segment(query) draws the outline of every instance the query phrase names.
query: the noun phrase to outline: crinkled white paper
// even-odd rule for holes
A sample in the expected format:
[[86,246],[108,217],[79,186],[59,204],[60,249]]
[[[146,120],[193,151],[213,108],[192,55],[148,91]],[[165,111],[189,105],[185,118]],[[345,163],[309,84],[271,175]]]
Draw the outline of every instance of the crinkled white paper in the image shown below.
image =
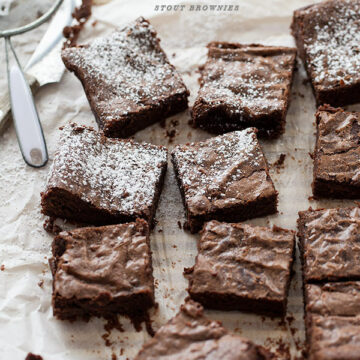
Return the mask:
[[[72,323],[57,320],[52,316],[51,299],[51,277],[48,265],[52,239],[43,229],[44,218],[40,213],[40,197],[56,146],[59,133],[57,128],[69,122],[97,126],[80,83],[74,75],[66,72],[60,83],[42,87],[36,99],[47,142],[50,156],[49,164],[44,169],[32,169],[24,164],[19,151],[13,126],[9,127],[0,139],[0,265],[6,267],[0,273],[0,359],[23,360],[28,352],[42,355],[45,360],[110,359],[114,353],[118,359],[132,359],[148,336],[146,331],[136,332],[128,320],[121,318],[125,332],[113,330],[109,338],[112,345],[107,347],[102,337],[105,333],[103,319],[94,319],[87,323],[81,321]],[[233,4],[239,7],[238,11],[190,11],[190,6],[196,2],[184,2],[185,8],[182,12],[155,11],[155,6],[174,2],[121,0],[94,7],[93,15],[79,41],[85,42],[141,15],[150,19],[157,30],[170,60],[178,69],[191,92],[190,106],[198,92],[197,69],[206,59],[206,43],[216,40],[283,45],[294,45],[289,28],[293,10],[311,3],[307,0],[268,0],[210,1],[209,4]],[[287,118],[286,132],[280,139],[270,142],[262,142],[269,164],[273,163],[282,153],[286,154],[284,168],[272,169],[272,176],[279,194],[279,213],[273,216],[247,221],[252,224],[275,225],[296,230],[297,211],[310,207],[344,205],[351,202],[331,201],[314,202],[308,199],[311,195],[312,161],[309,155],[314,146],[314,122],[315,102],[309,85],[303,83],[305,76],[303,67],[299,65],[292,91],[292,101]],[[190,235],[179,228],[177,221],[184,222],[183,207],[171,165],[170,165],[157,214],[158,224],[151,237],[158,309],[152,311],[153,327],[157,329],[176,313],[186,294],[187,281],[183,278],[183,268],[193,266],[196,250],[196,236]],[[281,324],[279,320],[238,312],[205,311],[208,316],[222,321],[226,327],[261,344],[275,348],[282,344],[290,349],[293,356],[300,356],[304,333],[300,267],[297,259],[289,297],[288,320]],[[194,130],[188,124],[189,110],[166,121],[166,129],[176,129],[175,141],[170,144],[164,128],[156,124],[136,134],[135,139],[164,145],[171,149],[175,144],[207,138],[211,135],[199,130]],[[15,38],[14,42],[23,64],[31,54],[44,30],[44,26],[34,32]],[[6,91],[5,71],[2,60],[0,83],[0,91]],[[96,26],[91,25],[96,20]]]

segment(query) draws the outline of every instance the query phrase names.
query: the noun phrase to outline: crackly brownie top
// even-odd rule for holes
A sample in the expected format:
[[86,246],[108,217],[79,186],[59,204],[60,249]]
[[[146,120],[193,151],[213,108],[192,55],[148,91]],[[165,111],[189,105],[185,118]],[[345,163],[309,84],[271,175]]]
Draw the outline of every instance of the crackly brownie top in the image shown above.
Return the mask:
[[266,161],[256,137],[256,130],[251,128],[241,131],[237,131],[211,138],[203,142],[192,143],[178,146],[173,150],[172,155],[178,167],[178,173],[185,195],[185,199],[190,213],[195,215],[212,212],[217,209],[248,202],[275,194],[275,189],[268,173]]
[[360,279],[360,264],[359,260],[360,254],[360,208],[355,207],[353,208],[344,208],[311,210],[299,212],[299,231],[301,238],[304,255],[304,265],[303,269],[305,281],[337,280],[340,279]]
[[166,99],[170,96],[187,91],[179,75],[169,62],[159,43],[156,32],[147,20],[140,18],[121,29],[116,31],[105,37],[94,40],[91,44],[64,49],[62,53],[63,60],[69,69],[75,71],[82,80],[93,99],[92,103],[101,119],[105,121],[144,109]]
[[320,108],[316,115],[318,134],[315,157],[316,179],[346,183],[360,186],[360,112],[346,112],[342,109],[337,109],[326,106]]
[[215,221],[210,221],[204,226],[199,243],[199,252],[192,272],[188,276],[191,280],[191,292],[212,292],[237,295],[250,298],[276,300],[284,300],[286,293],[286,289],[290,275],[290,271],[293,255],[295,236],[294,232],[274,227],[273,229],[239,223],[227,223]]
[[201,87],[196,101],[213,106],[226,106],[225,110],[231,114],[237,114],[248,113],[256,116],[274,111],[283,112],[286,107],[296,54],[296,50],[292,48],[267,46],[254,44],[246,45],[214,42],[209,44],[208,60],[201,70]]
[[203,309],[201,305],[191,300],[187,300],[181,307],[179,313],[166,324],[157,331],[153,339],[146,343],[135,359],[136,360],[153,360],[161,358],[170,358],[173,360],[193,360],[200,359],[213,360],[217,359],[232,360],[253,360],[270,359],[270,354],[250,341],[236,335],[229,333],[219,322],[210,320],[203,315]]
[[312,318],[310,334],[309,360],[317,360],[321,359],[332,360],[354,360],[359,358],[360,348],[360,316],[352,317],[348,317],[334,316],[326,317],[315,315]]
[[144,291],[153,292],[153,283],[147,223],[143,220],[137,220],[136,222],[118,225],[113,225],[94,228],[82,228],[67,232],[60,233],[54,240],[53,251],[56,261],[56,272],[54,278],[54,294],[65,298],[88,299],[94,299],[101,295],[113,297],[125,296]]
[[340,85],[351,84],[360,81],[360,0],[332,0],[309,6],[295,11],[294,16],[294,27],[298,26],[301,34],[304,38],[304,47],[313,84],[319,89],[325,89]]
[[144,143],[140,144],[130,140],[110,139],[103,136],[91,128],[72,124],[65,126],[61,132],[59,144],[49,176],[47,190],[54,188],[63,189],[77,196],[82,200],[102,209],[116,212],[120,211],[127,214],[148,215],[151,208],[162,169],[167,163],[167,150],[163,147]]
[[349,282],[327,283],[323,285],[309,284],[305,285],[305,299],[307,312],[327,316],[355,316],[360,315],[360,282],[353,281]]

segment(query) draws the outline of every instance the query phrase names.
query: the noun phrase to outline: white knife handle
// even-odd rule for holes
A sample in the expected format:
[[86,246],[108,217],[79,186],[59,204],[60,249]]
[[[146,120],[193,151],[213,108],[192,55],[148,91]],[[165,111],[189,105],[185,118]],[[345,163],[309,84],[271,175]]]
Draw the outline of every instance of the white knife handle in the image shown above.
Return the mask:
[[26,163],[33,167],[41,167],[45,165],[48,160],[48,155],[45,141],[41,125],[31,92],[18,62],[17,60],[10,68],[8,64],[8,72],[9,90],[13,119],[18,140],[21,152]]
[[[1,96],[0,97],[0,137],[7,127],[8,122],[11,120],[11,110],[10,101],[8,93],[7,89],[5,93]],[[37,80],[32,76],[26,75],[27,82],[29,85],[31,89],[33,95],[35,95],[39,88],[39,84]]]

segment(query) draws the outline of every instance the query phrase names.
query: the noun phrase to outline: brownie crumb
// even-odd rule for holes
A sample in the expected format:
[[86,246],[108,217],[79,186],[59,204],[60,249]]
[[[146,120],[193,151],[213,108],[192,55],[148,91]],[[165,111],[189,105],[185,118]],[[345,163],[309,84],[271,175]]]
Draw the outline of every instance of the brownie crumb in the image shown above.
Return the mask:
[[280,154],[279,158],[272,164],[273,167],[278,168],[282,168],[284,167],[284,163],[286,156],[286,154],[282,154],[284,153]]
[[180,221],[177,222],[179,229],[182,229],[182,225]]
[[34,353],[28,353],[25,359],[26,360],[43,360],[42,356],[33,354]]
[[105,342],[105,346],[109,347],[113,345],[112,344],[109,339],[110,333],[106,333],[101,336]]
[[166,137],[168,137],[169,141],[168,139],[169,143],[173,142],[174,139],[176,135],[176,130],[174,129],[170,129],[172,130],[166,130]]
[[110,334],[110,332],[114,329],[116,329],[121,332],[125,332],[124,331],[122,324],[119,321],[118,316],[114,316],[106,319],[107,321],[105,325],[104,326],[105,331]]
[[5,270],[5,265],[3,264],[0,266],[0,270],[3,271]]
[[91,9],[92,5],[92,0],[82,0],[81,5],[75,9],[72,15],[77,22],[77,24],[70,26],[66,26],[63,30],[63,34],[66,39],[64,43],[63,48],[71,47],[76,46],[77,40],[81,31],[86,23],[90,17],[92,13]]
[[43,279],[38,282],[38,286],[41,288],[43,288],[44,280]]
[[63,229],[59,226],[55,224],[56,219],[55,217],[51,217],[47,219],[46,219],[43,225],[44,230],[51,234],[58,235],[62,230]]
[[98,21],[96,20],[94,21],[93,21],[91,25],[93,26],[91,27],[95,27],[97,25]]

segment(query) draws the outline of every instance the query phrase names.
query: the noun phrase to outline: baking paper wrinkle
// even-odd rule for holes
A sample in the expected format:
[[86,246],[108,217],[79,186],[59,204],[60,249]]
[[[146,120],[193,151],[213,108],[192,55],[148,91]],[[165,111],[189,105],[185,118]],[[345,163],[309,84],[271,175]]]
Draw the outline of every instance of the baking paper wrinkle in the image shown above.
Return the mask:
[[[125,332],[112,331],[110,337],[111,347],[106,347],[102,336],[105,332],[103,319],[92,319],[87,323],[79,321],[72,323],[59,321],[52,317],[51,298],[51,276],[48,265],[52,238],[43,228],[45,218],[40,212],[40,192],[44,190],[46,177],[56,148],[59,127],[71,121],[97,127],[79,80],[67,71],[59,84],[48,85],[41,89],[36,99],[48,146],[50,158],[49,164],[44,169],[33,169],[23,164],[12,125],[0,139],[0,264],[6,267],[0,273],[0,359],[23,360],[29,351],[43,356],[44,360],[110,359],[113,352],[120,359],[133,358],[148,337],[145,330],[137,333],[127,319],[121,318]],[[295,46],[289,30],[293,10],[313,2],[309,0],[266,1],[260,0],[242,0],[225,2],[239,5],[239,12],[193,12],[186,10],[180,13],[154,12],[156,1],[115,1],[93,8],[93,15],[80,39],[81,43],[109,32],[115,27],[141,16],[148,17],[158,31],[162,45],[170,60],[178,69],[191,92],[190,107],[198,91],[198,66],[206,61],[206,43],[217,40]],[[279,195],[279,214],[249,221],[248,223],[259,225],[275,225],[296,230],[297,212],[308,208],[351,204],[344,201],[311,201],[312,161],[309,155],[314,146],[314,122],[315,102],[309,85],[304,85],[305,72],[300,64],[292,90],[292,101],[287,117],[286,134],[276,141],[261,141],[266,156],[270,164],[276,161],[282,152],[286,154],[285,167],[270,171]],[[151,241],[158,310],[152,310],[153,325],[156,330],[177,312],[186,294],[187,282],[183,276],[183,268],[193,266],[196,253],[196,235],[190,235],[179,228],[178,221],[183,224],[185,220],[181,197],[170,165],[156,216],[158,223],[151,236]],[[294,340],[301,343],[304,339],[303,310],[299,261],[295,265],[296,274],[290,289],[288,315],[296,317],[291,324],[279,325],[279,321],[239,312],[205,311],[209,317],[223,322],[226,327],[261,344],[271,346],[280,338],[289,346],[293,355],[300,355],[301,349],[296,349]],[[174,127],[178,133],[171,144],[165,136],[166,130],[156,124],[136,134],[135,139],[164,145],[171,149],[177,144],[209,138],[209,133],[192,129],[188,124],[190,114],[188,110],[167,120],[167,128],[173,119],[180,123]],[[34,32],[13,38],[23,64],[30,56],[46,26],[42,27]],[[0,52],[0,90],[6,92],[6,83],[3,52]],[[197,1],[181,3],[188,7]],[[297,329],[293,337],[289,327]],[[91,26],[93,20],[99,20],[95,27]]]

